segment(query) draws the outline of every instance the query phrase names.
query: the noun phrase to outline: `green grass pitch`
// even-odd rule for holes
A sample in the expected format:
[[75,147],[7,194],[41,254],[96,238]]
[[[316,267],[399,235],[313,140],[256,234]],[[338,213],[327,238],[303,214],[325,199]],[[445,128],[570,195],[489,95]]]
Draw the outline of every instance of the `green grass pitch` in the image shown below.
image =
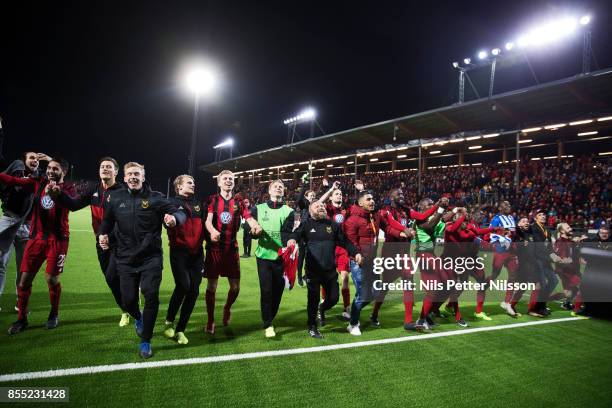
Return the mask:
[[[0,386],[69,386],[71,404],[77,406],[248,406],[424,406],[469,407],[487,406],[608,407],[612,405],[612,322],[589,319],[407,342],[295,355],[177,367],[154,368],[4,383]],[[71,240],[62,282],[60,325],[56,330],[46,331],[42,328],[50,307],[43,275],[36,277],[31,302],[30,328],[19,335],[9,337],[4,331],[16,318],[13,288],[15,269],[12,257],[4,295],[0,300],[0,375],[45,370],[142,361],[137,353],[138,341],[132,324],[121,329],[118,325],[120,314],[105,283],[97,262],[89,213],[87,209],[71,215]],[[242,260],[242,289],[234,308],[231,328],[225,330],[219,326],[228,283],[220,281],[217,298],[217,332],[214,337],[203,334],[205,315],[202,293],[187,329],[188,345],[180,346],[162,336],[163,322],[174,282],[166,256],[160,298],[160,311],[153,341],[154,361],[286,349],[419,335],[402,330],[403,306],[400,301],[390,301],[382,307],[380,328],[370,328],[366,322],[371,308],[367,306],[362,316],[363,336],[356,338],[345,332],[346,323],[337,317],[341,311],[339,306],[331,311],[321,341],[308,338],[306,331],[306,289],[298,287],[284,294],[276,324],[278,336],[271,340],[264,338],[259,314],[259,290],[254,258]],[[496,301],[491,300],[484,308],[495,320],[483,322],[472,320],[473,300],[466,296],[462,301],[462,310],[471,327],[516,323],[515,319],[505,316]],[[450,320],[435,331],[458,330],[457,326]],[[555,303],[553,317],[569,317]],[[415,306],[415,315],[420,308],[420,300]],[[536,320],[523,316],[519,321]]]

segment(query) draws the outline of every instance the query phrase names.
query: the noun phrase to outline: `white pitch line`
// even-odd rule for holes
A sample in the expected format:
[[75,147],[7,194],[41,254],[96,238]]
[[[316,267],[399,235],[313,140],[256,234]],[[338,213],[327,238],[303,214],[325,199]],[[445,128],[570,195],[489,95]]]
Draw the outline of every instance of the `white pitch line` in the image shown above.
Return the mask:
[[585,318],[577,317],[571,317],[511,324],[442,332],[419,335],[339,344],[302,348],[225,355],[183,359],[166,360],[149,362],[131,363],[82,367],[34,372],[8,374],[0,375],[0,382],[19,381],[46,378],[51,378],[89,374],[93,374],[140,369],[204,364],[272,357],[302,354],[388,344],[423,340],[475,333],[501,330],[519,327],[534,326],[568,321],[585,320]]

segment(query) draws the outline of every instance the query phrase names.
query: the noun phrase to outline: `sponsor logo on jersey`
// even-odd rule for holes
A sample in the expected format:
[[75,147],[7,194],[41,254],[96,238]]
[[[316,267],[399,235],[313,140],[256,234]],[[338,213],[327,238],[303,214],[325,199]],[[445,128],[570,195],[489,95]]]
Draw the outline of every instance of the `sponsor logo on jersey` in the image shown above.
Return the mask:
[[99,197],[98,192],[96,192],[91,196],[94,197],[98,197],[98,195]]
[[343,223],[344,219],[344,215],[339,213],[334,216],[334,220],[335,222],[340,224]]
[[119,206],[119,208],[125,208],[126,206],[124,202],[122,202]]
[[308,232],[314,233],[317,231],[313,228]]
[[41,199],[41,205],[44,209],[49,210],[53,208],[54,206],[54,202],[52,198],[49,195],[45,194]]
[[141,205],[141,206],[143,209],[147,209],[149,206],[149,201],[147,200],[142,200]]
[[224,224],[229,224],[231,221],[231,215],[229,212],[225,211],[220,214],[220,219],[223,225]]
[[326,232],[329,234],[333,233],[332,232],[332,228],[331,226],[327,226],[326,228]]
[[400,221],[400,222],[405,228],[408,224],[407,219],[403,218]]
[[194,211],[196,212],[200,212],[200,207],[199,205],[195,205],[194,207]]

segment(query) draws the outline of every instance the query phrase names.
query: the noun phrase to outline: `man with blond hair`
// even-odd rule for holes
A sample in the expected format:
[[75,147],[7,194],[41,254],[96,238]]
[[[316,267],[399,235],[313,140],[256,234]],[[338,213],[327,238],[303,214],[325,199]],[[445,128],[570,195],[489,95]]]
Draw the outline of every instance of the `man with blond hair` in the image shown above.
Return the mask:
[[271,338],[277,336],[272,323],[277,314],[285,285],[283,274],[283,262],[278,253],[279,248],[293,245],[297,251],[296,235],[293,231],[294,223],[294,210],[285,204],[283,200],[285,188],[283,180],[276,180],[271,182],[268,189],[269,197],[267,202],[259,204],[251,210],[251,215],[261,225],[262,231],[253,234],[258,240],[258,246],[255,252],[260,286],[260,298],[261,314],[266,337]]
[[[120,277],[121,296],[124,308],[135,320],[136,333],[141,338],[140,349],[140,356],[146,359],[152,357],[151,340],[159,306],[159,288],[161,283],[163,263],[161,232],[162,223],[171,228],[184,223],[187,214],[175,204],[160,193],[152,191],[145,181],[145,167],[137,162],[130,162],[124,165],[124,178],[127,188],[113,193],[109,196],[104,218],[100,227],[99,244],[103,250],[109,250],[109,235],[112,231],[116,239],[115,255],[117,272]],[[139,306],[139,287],[145,298],[142,313]]]
[[210,334],[214,334],[215,330],[214,315],[216,292],[219,276],[227,277],[229,282],[229,289],[226,302],[223,309],[223,326],[228,326],[231,318],[231,307],[239,294],[240,286],[240,269],[238,245],[236,237],[243,217],[254,235],[258,234],[261,230],[260,225],[255,221],[240,195],[234,196],[235,178],[233,173],[228,170],[222,170],[217,177],[218,193],[210,196],[207,201],[207,213],[205,226],[208,233],[206,247],[207,251],[204,263],[204,276],[208,281],[205,297],[207,313],[207,323],[205,331]]

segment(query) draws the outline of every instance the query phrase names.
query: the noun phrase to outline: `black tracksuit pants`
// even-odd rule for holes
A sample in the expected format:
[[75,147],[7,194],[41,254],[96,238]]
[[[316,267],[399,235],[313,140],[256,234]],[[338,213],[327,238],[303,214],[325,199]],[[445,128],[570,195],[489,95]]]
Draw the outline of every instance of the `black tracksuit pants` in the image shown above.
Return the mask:
[[172,272],[175,283],[175,288],[170,299],[166,317],[166,321],[173,322],[180,307],[180,315],[179,320],[175,328],[175,332],[184,332],[187,324],[195,306],[197,298],[199,294],[199,289],[202,279],[202,274],[204,263],[204,257],[202,248],[197,254],[192,254],[185,248],[170,248],[170,260]]
[[96,249],[99,263],[107,284],[111,291],[117,305],[125,312],[121,296],[120,278],[117,272],[115,257],[113,248],[112,247],[108,250],[103,250],[96,242]]
[[[150,342],[152,337],[155,323],[159,308],[159,290],[162,278],[162,261],[161,257],[155,257],[145,262],[141,267],[123,268],[120,278],[121,294],[123,302],[124,308],[134,319],[139,320],[142,318],[144,326],[142,337],[142,342]],[[143,309],[141,314],[139,306],[139,286],[145,299]]]
[[273,321],[277,314],[279,308],[285,285],[285,281],[283,277],[283,262],[281,258],[274,261],[257,258],[257,264],[260,287],[260,297],[261,315],[264,328],[271,326]]
[[308,326],[316,326],[316,320],[320,299],[320,288],[323,287],[326,293],[326,297],[324,301],[320,306],[323,311],[329,310],[338,303],[339,297],[339,285],[336,271],[333,271],[333,276],[331,273],[325,274],[321,274],[321,276],[314,275],[314,277],[306,276],[307,296],[307,306]]

